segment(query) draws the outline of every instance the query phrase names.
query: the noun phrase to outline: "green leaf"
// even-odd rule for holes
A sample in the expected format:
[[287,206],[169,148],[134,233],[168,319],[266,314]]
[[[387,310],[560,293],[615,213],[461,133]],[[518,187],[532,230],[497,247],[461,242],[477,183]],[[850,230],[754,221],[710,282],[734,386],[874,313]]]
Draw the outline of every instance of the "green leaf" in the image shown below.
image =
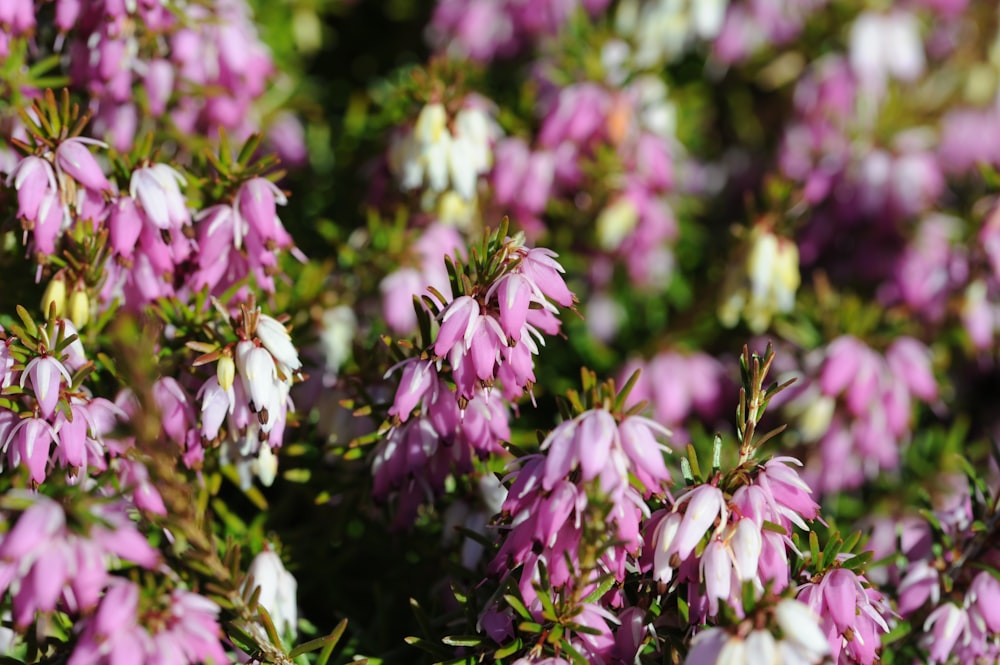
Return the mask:
[[518,596],[508,594],[504,595],[504,599],[516,613],[525,619],[531,619],[532,615],[531,614]]
[[494,652],[494,659],[498,660],[512,655],[521,649],[523,645],[521,638],[516,638],[512,643],[499,649]]
[[539,623],[531,621],[523,621],[518,626],[518,630],[522,632],[529,633],[537,634],[542,632],[542,627]]
[[450,646],[463,647],[474,647],[480,645],[482,642],[482,638],[475,635],[455,635],[453,636],[446,636],[442,638],[442,642]]
[[871,551],[866,551],[847,559],[841,563],[841,567],[850,570],[860,573],[864,571],[875,553]]
[[819,566],[821,561],[818,537],[814,531],[809,532],[809,543],[812,565],[815,566]]
[[343,619],[334,629],[331,633],[325,636],[311,640],[303,644],[297,646],[288,654],[293,659],[302,654],[307,653],[322,648],[325,650],[328,646],[331,651],[341,638],[347,626],[347,619]]

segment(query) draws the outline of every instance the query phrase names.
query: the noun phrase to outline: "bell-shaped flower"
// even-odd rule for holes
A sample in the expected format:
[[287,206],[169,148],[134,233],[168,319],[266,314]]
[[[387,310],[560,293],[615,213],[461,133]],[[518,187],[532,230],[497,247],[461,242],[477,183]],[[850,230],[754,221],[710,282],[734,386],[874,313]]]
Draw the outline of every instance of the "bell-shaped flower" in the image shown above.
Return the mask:
[[65,377],[67,384],[72,383],[72,379],[64,364],[54,357],[49,355],[35,357],[29,361],[21,375],[20,386],[25,388],[28,381],[37,402],[40,414],[46,419],[50,419],[53,415],[61,393],[61,380]]
[[278,554],[266,548],[256,555],[247,571],[248,577],[253,579],[253,583],[260,588],[259,603],[267,610],[279,632],[295,634],[297,630],[297,580],[284,566]]
[[519,271],[527,277],[542,294],[560,306],[567,307],[572,306],[574,299],[573,295],[569,290],[562,275],[565,271],[556,259],[558,255],[550,249],[537,247],[522,251],[523,254],[519,266]]
[[467,348],[476,329],[476,325],[480,316],[480,305],[475,299],[469,296],[460,296],[451,302],[441,314],[441,326],[436,339],[434,350],[438,356],[446,356],[456,343],[462,342]]
[[830,645],[819,625],[819,617],[805,604],[796,600],[786,598],[779,601],[775,608],[775,619],[784,636],[781,645],[782,656],[794,656],[782,662],[819,663],[830,651]]
[[169,99],[174,86],[175,72],[175,67],[169,60],[158,58],[147,63],[147,69],[143,81],[149,107],[150,114],[154,117],[161,116],[166,110]]
[[[247,223],[246,232],[256,234],[262,243],[283,239],[285,235],[283,226],[276,212],[276,205],[286,205],[287,199],[283,192],[273,183],[265,178],[251,178],[242,185],[237,193],[235,206],[238,216]],[[236,237],[236,246],[240,247],[240,238]]]
[[670,582],[673,576],[674,568],[671,564],[671,560],[675,552],[675,541],[683,518],[679,513],[671,512],[661,519],[657,525],[652,537],[654,551],[653,578],[662,584],[666,584]]
[[109,237],[112,249],[120,256],[126,259],[131,259],[135,251],[143,225],[142,218],[134,200],[127,196],[122,196],[110,206],[110,213],[108,219]]
[[700,559],[700,570],[702,579],[705,585],[705,593],[708,599],[708,612],[711,617],[717,615],[719,610],[719,600],[728,601],[733,588],[733,568],[731,558],[726,546],[720,539],[712,539],[706,547]]
[[500,324],[505,334],[511,339],[518,340],[522,337],[522,330],[526,322],[533,295],[533,286],[526,276],[519,273],[508,273],[499,279],[491,289],[495,288],[498,299]]
[[158,163],[150,166],[136,169],[131,175],[129,193],[132,198],[139,202],[146,217],[156,228],[164,230],[178,229],[191,223],[191,217],[186,205],[186,201],[179,187],[186,185],[186,180],[177,170],[166,164]]
[[54,170],[51,164],[46,160],[40,157],[29,155],[21,160],[9,175],[6,182],[8,186],[13,186],[17,192],[18,200],[18,217],[37,222],[39,218],[39,209],[47,194],[59,192]]
[[930,613],[924,623],[923,628],[924,635],[921,641],[923,645],[929,648],[930,662],[942,663],[949,662],[954,648],[961,641],[967,642],[972,638],[969,634],[970,626],[969,614],[966,609],[961,608],[951,602],[946,602]]
[[402,363],[404,367],[400,381],[393,403],[388,412],[391,415],[398,417],[401,421],[405,422],[415,407],[427,396],[431,396],[438,384],[433,362],[416,359],[410,359]]
[[732,558],[736,575],[740,582],[749,581],[757,579],[758,562],[763,548],[763,540],[760,527],[749,519],[740,519],[736,523],[732,533],[727,542]]
[[272,355],[286,377],[290,379],[290,373],[301,368],[301,362],[286,327],[275,319],[265,314],[259,314],[257,323],[256,334],[262,344]]
[[43,495],[35,495],[31,504],[24,512],[7,534],[0,540],[0,560],[9,561],[17,561],[27,556],[32,552],[43,548],[65,529],[65,514],[61,506],[55,501]]
[[226,419],[235,409],[235,396],[232,387],[227,390],[221,387],[217,377],[213,376],[206,380],[196,397],[201,400],[201,436],[210,441],[218,437],[222,426]]
[[686,559],[705,535],[712,527],[717,519],[721,519],[720,528],[727,522],[728,512],[722,492],[716,486],[701,484],[687,491],[677,499],[674,510],[679,510],[680,506],[685,505],[684,516],[677,533],[672,548],[682,560]]
[[734,664],[740,661],[722,661],[722,654],[731,640],[739,640],[720,627],[711,627],[696,634],[690,643],[690,648],[684,662],[685,665],[704,665],[721,663]]
[[264,348],[256,345],[252,342],[243,341],[236,345],[236,365],[243,387],[255,411],[266,409],[277,403],[279,398],[278,391],[278,370],[274,363],[274,357]]
[[1000,582],[988,571],[979,571],[967,591],[966,597],[974,611],[981,617],[987,628],[992,633],[1000,633],[1000,603],[995,602],[1000,596]]
[[37,418],[28,418],[20,421],[9,432],[3,444],[3,449],[7,454],[10,465],[15,467],[25,462],[29,470],[31,479],[36,483],[42,483],[46,477],[51,445],[55,440],[55,434],[51,425],[43,419]]
[[663,457],[663,452],[670,449],[655,439],[657,434],[667,439],[670,435],[670,431],[652,420],[639,416],[628,416],[618,425],[620,445],[630,461],[630,468],[648,492],[661,491],[671,478]]
[[56,164],[61,170],[86,188],[94,191],[109,192],[112,188],[98,163],[85,144],[91,144],[106,147],[103,142],[86,138],[76,137],[64,140],[57,148],[55,153]]

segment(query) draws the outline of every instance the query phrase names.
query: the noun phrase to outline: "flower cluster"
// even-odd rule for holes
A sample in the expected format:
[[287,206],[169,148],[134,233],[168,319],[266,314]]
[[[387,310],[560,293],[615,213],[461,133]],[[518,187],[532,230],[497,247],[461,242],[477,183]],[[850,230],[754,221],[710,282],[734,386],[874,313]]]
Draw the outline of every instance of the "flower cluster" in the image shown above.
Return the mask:
[[444,223],[467,227],[472,220],[478,193],[478,178],[487,173],[492,165],[492,144],[497,131],[485,109],[483,100],[470,98],[463,101],[461,108],[450,115],[444,104],[431,101],[421,109],[411,130],[399,135],[390,146],[389,166],[403,191],[423,189],[422,208]]
[[978,515],[995,520],[992,497],[996,487],[991,489],[990,496],[974,495],[965,475],[951,473],[938,478],[938,489],[930,510],[920,517],[913,515],[897,520],[886,518],[875,524],[871,542],[876,545],[876,556],[882,556],[886,564],[871,571],[882,578],[884,588],[894,590],[900,619],[919,625],[922,632],[917,645],[925,662],[936,663],[989,661],[999,655],[1000,624],[995,605],[990,600],[1000,588],[1000,584],[991,571],[999,563],[995,549],[986,545],[972,526]]
[[[63,251],[72,250],[79,233],[85,238],[107,236],[107,247],[95,246],[98,278],[65,268],[56,277],[85,301],[82,310],[89,318],[89,300],[97,300],[97,310],[107,309],[115,299],[138,311],[146,304],[165,297],[187,298],[204,289],[219,296],[252,279],[261,290],[274,291],[280,251],[293,249],[293,242],[276,213],[276,206],[287,203],[284,193],[247,163],[233,165],[226,145],[211,177],[227,181],[217,203],[195,212],[189,178],[168,163],[144,161],[133,168],[119,170],[119,176],[110,180],[88,146],[106,147],[104,143],[79,136],[56,141],[46,137],[46,128],[55,118],[30,128],[32,145],[18,144],[25,154],[9,173],[6,184],[17,191],[17,216],[39,264],[56,264]],[[36,115],[47,113],[48,106],[35,105]],[[259,137],[248,144],[251,149]]]
[[197,594],[177,588],[168,595],[148,601],[141,597],[141,588],[133,582],[118,579],[108,590],[93,616],[81,621],[79,641],[68,661],[72,665],[96,664],[101,665],[122,662],[160,662],[172,665],[184,665],[207,662],[225,663],[229,660],[220,640],[221,632],[217,617],[220,609],[215,603]]
[[798,388],[801,392],[788,404],[788,410],[800,414],[802,437],[808,441],[816,441],[816,463],[807,465],[807,473],[814,487],[824,493],[857,486],[880,469],[898,468],[901,446],[910,438],[913,406],[915,402],[932,403],[938,399],[938,386],[932,370],[930,350],[918,340],[907,337],[897,338],[882,355],[854,336],[843,336],[830,343],[810,378]]
[[[248,6],[241,0],[221,0],[194,5],[186,3],[100,3],[60,0],[55,3],[53,22],[59,36],[44,32],[33,48],[65,57],[71,86],[89,96],[94,114],[94,132],[123,152],[130,150],[136,137],[160,122],[179,135],[199,133],[213,139],[222,128],[242,140],[260,129],[259,115],[254,112],[254,103],[262,96],[275,71],[270,52],[260,40]],[[11,48],[6,38],[24,35],[34,28],[34,16],[43,3],[30,0],[16,0],[5,4],[10,16],[0,15],[0,25],[10,25],[14,31],[5,33],[4,50]],[[34,94],[27,86],[21,94]]]
[[92,367],[73,325],[69,320],[56,318],[39,328],[27,315],[24,322],[27,329],[18,328],[16,333],[0,333],[0,386],[19,389],[13,397],[0,402],[0,450],[4,455],[7,469],[25,468],[33,484],[41,484],[57,468],[78,479],[107,469],[109,449],[105,439],[124,412],[111,401],[93,395],[84,382]]
[[519,399],[535,383],[534,360],[546,335],[555,335],[560,329],[557,306],[572,307],[574,298],[561,277],[562,268],[548,249],[524,247],[522,238],[508,238],[503,227],[494,234],[470,267],[482,282],[471,283],[462,264],[449,263],[455,287],[465,292],[449,290],[451,298],[436,290],[430,292],[441,301],[433,304],[440,326],[422,354],[403,360],[389,372],[398,371],[401,377],[388,413],[394,423],[374,455],[375,497],[384,498],[392,491],[401,490],[400,515],[410,515],[420,502],[443,492],[445,480],[454,468],[466,473],[472,470],[472,454],[482,457],[503,452],[500,442],[510,438],[505,402]]
[[[639,528],[650,512],[644,500],[653,494],[662,496],[671,479],[663,457],[665,446],[659,439],[669,437],[669,432],[652,421],[637,415],[617,414],[605,408],[592,408],[556,426],[540,444],[540,453],[518,459],[507,497],[500,510],[501,545],[489,566],[490,573],[502,580],[513,580],[526,606],[527,618],[538,622],[571,620],[568,642],[589,660],[633,659],[641,642],[642,620],[639,613],[636,626],[623,626],[615,633],[610,626],[618,623],[612,609],[621,609],[624,598],[619,589],[601,597],[598,588],[604,578],[623,585],[628,571],[635,567],[643,545]],[[481,622],[487,625],[507,615],[499,605],[488,608]],[[510,637],[509,628],[502,625],[489,633],[499,642]],[[554,616],[547,610],[554,603],[557,609]],[[613,385],[603,389],[613,395]],[[627,637],[637,627],[639,634]]]
[[[645,557],[653,579],[663,585],[687,583],[692,623],[698,623],[708,616],[717,616],[720,606],[719,601],[742,613],[742,584],[749,582],[760,592],[767,585],[779,592],[793,582],[789,569],[792,526],[808,531],[806,520],[816,519],[820,508],[810,497],[811,491],[789,464],[798,462],[792,458],[774,458],[754,470],[750,482],[739,487],[728,496],[717,486],[709,484],[697,485],[678,496],[671,509],[653,516],[646,534],[649,556]],[[765,524],[778,525],[782,531],[766,530]],[[707,546],[700,546],[707,536]]]
[[158,565],[159,556],[129,519],[123,503],[92,502],[86,517],[90,522],[84,530],[77,522],[81,515],[69,515],[58,502],[43,495],[9,494],[8,499],[18,498],[28,503],[9,531],[0,538],[0,597],[9,593],[12,598],[14,624],[23,630],[41,613],[47,613],[59,608],[75,614],[90,611],[98,604],[106,587],[114,583],[110,572],[121,558],[148,569]]

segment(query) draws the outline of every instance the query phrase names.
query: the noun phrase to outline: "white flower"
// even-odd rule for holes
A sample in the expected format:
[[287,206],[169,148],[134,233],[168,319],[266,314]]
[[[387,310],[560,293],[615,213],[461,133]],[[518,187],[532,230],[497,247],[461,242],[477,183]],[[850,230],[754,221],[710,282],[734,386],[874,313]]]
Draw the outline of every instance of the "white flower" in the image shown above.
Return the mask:
[[718,312],[720,320],[727,327],[734,326],[742,314],[751,330],[759,335],[766,330],[774,313],[790,312],[794,306],[796,292],[800,282],[798,249],[794,242],[777,236],[769,230],[757,225],[750,236],[746,257],[730,274],[724,289],[727,295]]
[[301,363],[286,327],[275,319],[265,314],[259,314],[256,330],[256,334],[265,348],[269,351],[279,365],[286,378],[290,378],[291,372],[301,368]]
[[635,63],[644,68],[671,61],[679,57],[695,39],[710,40],[717,36],[721,30],[729,0],[655,0],[641,4],[636,0],[627,0],[620,4],[616,19],[616,28],[620,34],[631,37],[636,45]]
[[495,132],[488,115],[480,109],[471,107],[460,110],[454,118],[450,128],[446,109],[441,103],[429,103],[421,110],[411,132],[397,138],[390,147],[389,166],[399,179],[401,188],[407,190],[426,186],[430,195],[426,197],[422,206],[429,211],[435,208],[435,195],[452,191],[467,202],[476,198],[476,184],[479,176],[487,172],[492,166],[492,154],[491,141]]
[[322,322],[323,328],[319,335],[320,345],[325,357],[327,369],[334,373],[338,372],[342,365],[351,357],[354,339],[357,331],[357,319],[352,309],[346,305],[341,305],[325,311],[322,316]]
[[454,139],[451,144],[449,158],[452,186],[456,192],[466,200],[472,200],[475,196],[475,187],[478,176],[488,171],[492,165],[492,153],[490,148],[491,132],[490,121],[484,112],[475,108],[467,108],[460,111],[456,116],[454,125],[455,129]]
[[180,190],[180,185],[185,185],[186,181],[182,175],[169,165],[158,163],[148,167],[136,169],[132,174],[130,181],[130,196],[140,203],[146,216],[153,225],[160,229],[178,228],[191,222],[190,214],[187,209],[185,199]]
[[885,14],[868,11],[858,16],[851,27],[849,51],[851,67],[864,86],[876,94],[882,93],[890,76],[902,81],[914,81],[924,72],[925,58],[917,20],[911,13],[898,11]]
[[[280,633],[296,634],[297,618],[297,580],[286,570],[278,554],[266,548],[254,558],[247,572],[253,579],[253,583],[260,588],[259,604],[267,610],[275,626]],[[262,450],[268,447],[263,445]]]
[[256,412],[268,412],[277,410],[282,401],[280,382],[277,375],[277,369],[271,353],[265,347],[259,347],[248,341],[243,341],[237,345],[235,362],[244,390]]
[[791,599],[783,599],[776,605],[775,618],[783,633],[780,649],[783,655],[782,662],[811,663],[818,663],[829,653],[830,647],[825,635],[819,626],[819,617],[804,603]]

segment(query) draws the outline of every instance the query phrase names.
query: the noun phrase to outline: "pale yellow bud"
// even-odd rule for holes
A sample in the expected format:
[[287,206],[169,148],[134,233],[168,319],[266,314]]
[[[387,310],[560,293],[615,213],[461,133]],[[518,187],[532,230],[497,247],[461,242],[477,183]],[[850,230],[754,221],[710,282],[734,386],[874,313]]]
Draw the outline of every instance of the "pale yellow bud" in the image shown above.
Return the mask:
[[610,204],[602,210],[597,219],[597,237],[601,248],[609,251],[617,249],[625,239],[637,226],[639,219],[638,211],[631,201],[623,197]]
[[231,355],[226,354],[221,356],[217,364],[217,379],[221,388],[227,391],[231,389],[233,385],[235,377],[235,363]]
[[[470,224],[474,219],[476,211],[476,201],[475,196],[471,201],[467,201],[453,190],[448,190],[439,196],[436,203],[438,220],[444,224],[464,229],[469,228]],[[427,193],[433,196],[433,192],[428,189]]]
[[55,310],[54,313],[56,317],[62,317],[66,309],[67,291],[65,280],[60,272],[53,277],[47,286],[44,292],[41,303],[43,315],[48,318],[51,309],[54,305]]
[[78,330],[82,329],[89,321],[90,315],[90,306],[89,297],[85,289],[74,289],[70,295],[67,304],[68,312],[68,316]]
[[267,441],[260,443],[260,449],[257,458],[252,464],[252,469],[265,487],[270,487],[273,483],[277,475],[278,467],[278,458],[273,453]]

